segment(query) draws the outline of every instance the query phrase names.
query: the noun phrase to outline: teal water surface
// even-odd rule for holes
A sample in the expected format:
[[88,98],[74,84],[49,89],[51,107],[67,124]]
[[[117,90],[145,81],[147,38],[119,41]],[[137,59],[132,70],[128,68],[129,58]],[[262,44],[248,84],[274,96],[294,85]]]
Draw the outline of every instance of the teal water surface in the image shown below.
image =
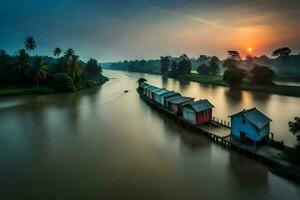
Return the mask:
[[[105,71],[106,75],[112,79],[100,88],[94,89],[73,94],[59,94],[39,96],[13,97],[0,99],[0,200],[21,199],[206,199],[226,199],[231,200],[250,199],[287,199],[291,200],[300,198],[300,187],[294,183],[270,173],[265,165],[223,148],[213,143],[203,136],[192,133],[149,107],[140,99],[135,90],[137,79],[143,76],[155,85],[178,91],[186,95],[198,98],[209,98],[216,106],[214,113],[221,118],[225,118],[229,113],[238,111],[242,107],[250,107],[255,105],[272,116],[278,133],[276,137],[292,144],[294,139],[286,130],[285,122],[298,112],[299,99],[275,95],[268,96],[246,92],[236,93],[225,88],[207,86],[196,83],[180,82],[173,80],[162,80],[159,76],[117,71]],[[277,125],[281,118],[284,122]],[[278,111],[284,107],[285,112]],[[128,94],[123,92],[129,90]]]

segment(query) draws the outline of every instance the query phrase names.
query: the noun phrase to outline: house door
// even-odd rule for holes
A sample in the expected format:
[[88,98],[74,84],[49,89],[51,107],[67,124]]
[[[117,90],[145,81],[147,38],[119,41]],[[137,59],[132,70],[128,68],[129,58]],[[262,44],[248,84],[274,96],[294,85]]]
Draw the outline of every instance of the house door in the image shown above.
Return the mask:
[[246,133],[241,131],[240,134],[240,141],[241,141],[245,142],[246,140]]

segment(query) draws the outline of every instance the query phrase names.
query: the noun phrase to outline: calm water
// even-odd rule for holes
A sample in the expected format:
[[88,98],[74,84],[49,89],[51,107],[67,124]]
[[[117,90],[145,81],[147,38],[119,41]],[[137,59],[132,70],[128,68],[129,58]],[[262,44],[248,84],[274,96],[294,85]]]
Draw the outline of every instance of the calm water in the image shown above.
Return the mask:
[[[296,98],[272,95],[259,95],[247,92],[237,93],[229,91],[225,88],[206,86],[194,83],[180,83],[174,80],[162,81],[159,76],[113,71],[104,72],[112,79],[101,88],[95,89],[75,94],[1,98],[0,104],[0,200],[17,199],[172,199],[226,199],[230,200],[249,199],[287,199],[291,200],[300,198],[300,187],[284,179],[270,173],[264,165],[216,145],[212,143],[203,136],[197,135],[184,129],[171,120],[151,109],[139,98],[135,90],[137,78],[143,76],[154,84],[178,91],[193,97],[210,99],[216,106],[215,115],[224,118],[229,114],[255,105],[272,117],[274,121],[272,126],[277,138],[293,143],[294,138],[287,132],[286,122],[295,115],[299,113],[300,100]],[[123,90],[130,90],[125,94]]]

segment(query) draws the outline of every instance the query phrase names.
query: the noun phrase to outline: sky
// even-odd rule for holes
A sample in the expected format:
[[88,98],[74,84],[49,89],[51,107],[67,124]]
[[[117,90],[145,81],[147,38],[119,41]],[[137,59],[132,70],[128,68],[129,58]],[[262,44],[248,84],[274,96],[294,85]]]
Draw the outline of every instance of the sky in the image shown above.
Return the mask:
[[[201,54],[215,55],[224,58],[227,50],[236,49],[244,56],[250,54],[256,57],[263,54],[270,55],[274,49],[287,46],[291,48],[297,55],[300,51],[300,0],[294,0],[194,0],[0,0],[0,48],[10,53],[15,54],[17,50],[24,47],[24,39],[28,36],[33,36],[37,42],[37,49],[32,54],[43,54],[52,55],[53,48],[58,47],[63,49],[74,48],[75,52],[84,60],[95,58],[102,62],[138,59],[153,59],[168,55],[175,56],[185,53],[192,57],[197,57]],[[252,52],[247,50],[253,48]]]

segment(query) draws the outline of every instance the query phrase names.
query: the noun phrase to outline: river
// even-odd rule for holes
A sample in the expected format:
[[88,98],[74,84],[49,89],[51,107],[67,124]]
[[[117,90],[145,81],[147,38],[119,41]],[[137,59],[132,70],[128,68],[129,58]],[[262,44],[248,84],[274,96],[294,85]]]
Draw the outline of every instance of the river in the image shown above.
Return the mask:
[[[214,115],[226,119],[229,114],[254,106],[266,113],[273,119],[272,128],[277,139],[284,139],[286,143],[293,144],[295,138],[288,131],[287,122],[299,113],[300,98],[230,91],[226,88],[209,86],[190,82],[180,82],[172,79],[162,80],[160,76],[107,70],[103,73],[112,79],[100,88],[93,89],[72,94],[60,94],[37,96],[0,98],[0,198],[4,200],[17,199],[152,199],[226,199],[230,200],[249,199],[287,199],[291,200],[300,198],[300,186],[295,184],[268,171],[265,165],[217,145],[202,136],[189,131],[149,107],[140,99],[135,90],[137,78],[144,77],[152,84],[181,92],[182,94],[199,98],[208,98],[215,106]],[[129,90],[128,94],[123,92]]]

